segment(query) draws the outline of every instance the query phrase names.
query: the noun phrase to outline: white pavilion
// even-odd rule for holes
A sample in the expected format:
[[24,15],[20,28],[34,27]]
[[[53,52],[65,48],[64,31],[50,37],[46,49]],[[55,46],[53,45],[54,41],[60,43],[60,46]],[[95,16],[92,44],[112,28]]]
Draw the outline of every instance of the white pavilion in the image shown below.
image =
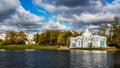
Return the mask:
[[70,38],[70,47],[106,47],[107,46],[106,43],[106,37],[97,35],[93,35],[92,32],[91,34],[87,28],[86,30],[81,36],[73,37],[75,38]]

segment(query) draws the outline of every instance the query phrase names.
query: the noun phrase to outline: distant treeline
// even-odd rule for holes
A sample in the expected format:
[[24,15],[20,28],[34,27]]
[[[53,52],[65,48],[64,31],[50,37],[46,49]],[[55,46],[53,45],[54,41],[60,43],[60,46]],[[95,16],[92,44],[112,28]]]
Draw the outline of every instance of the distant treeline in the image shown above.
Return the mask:
[[[46,30],[46,31],[40,34],[37,34],[39,33],[34,34],[33,42],[34,41],[37,43],[35,44],[42,45],[53,45],[51,46],[56,45],[70,46],[69,45],[70,41],[70,37],[75,37],[80,35],[83,33],[79,33],[76,31],[71,31],[73,32],[69,31],[65,31],[53,30]],[[27,38],[27,37],[26,33],[22,31],[18,32],[10,31],[12,32],[7,33],[5,37],[5,40],[0,40],[0,45],[6,45],[21,44],[25,44],[25,41],[29,40]]]
[[[106,22],[102,22],[103,24],[100,29],[100,35],[108,37],[107,38],[107,45],[110,46],[115,46],[120,48],[120,19],[117,17],[113,17],[115,18],[111,21]],[[109,28],[108,26],[109,24]]]
[[27,41],[27,37],[25,33],[26,32],[20,31],[21,32],[16,32],[10,31],[12,32],[7,33],[5,37],[5,40],[0,40],[0,44],[2,45],[6,45],[17,44],[25,44],[26,39]]
[[35,40],[37,44],[46,45],[58,45],[69,46],[70,40],[71,37],[75,37],[80,35],[83,33],[79,33],[76,31],[71,31],[73,32],[69,31],[65,31],[51,30],[47,30],[47,31],[41,34],[37,34],[39,33],[35,34],[35,36],[34,40]]

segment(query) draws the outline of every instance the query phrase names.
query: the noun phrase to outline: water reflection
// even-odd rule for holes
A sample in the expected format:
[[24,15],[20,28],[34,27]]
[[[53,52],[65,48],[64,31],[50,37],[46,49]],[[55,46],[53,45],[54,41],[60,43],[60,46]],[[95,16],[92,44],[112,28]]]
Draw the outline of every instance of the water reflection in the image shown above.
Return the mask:
[[70,55],[69,51],[0,51],[0,68],[70,68]]
[[33,68],[35,64],[35,60],[34,62],[35,58],[35,54],[34,56],[35,53],[32,51],[25,51],[24,60],[26,66],[24,67],[29,68]]
[[[24,58],[24,52],[17,52],[17,53],[10,51],[0,51],[0,68],[20,68],[25,66],[23,58]],[[22,56],[21,57],[21,55],[22,55]]]
[[113,59],[111,55],[109,57],[106,51],[94,51],[80,50],[73,50],[69,53],[71,53],[71,67],[74,68],[82,68],[80,67],[85,68],[109,68],[113,67]]
[[114,67],[116,68],[120,68],[120,51],[117,51],[113,53],[114,59]]
[[120,66],[120,52],[118,51],[114,52],[100,51],[95,51],[79,50],[62,51],[43,51],[37,50],[39,51],[0,51],[0,68],[119,68]]

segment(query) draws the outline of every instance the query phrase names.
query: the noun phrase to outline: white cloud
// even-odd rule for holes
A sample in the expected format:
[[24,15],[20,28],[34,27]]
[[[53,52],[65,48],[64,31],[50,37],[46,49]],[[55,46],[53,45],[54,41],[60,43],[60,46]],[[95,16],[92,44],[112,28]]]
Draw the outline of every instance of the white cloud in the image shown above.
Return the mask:
[[19,7],[19,1],[17,0],[0,0],[0,14],[12,9],[15,9],[18,5]]
[[[35,15],[35,14],[30,13],[30,11],[26,11],[22,6],[19,6],[17,10],[17,16],[18,16],[20,20],[18,21],[29,22],[34,22],[34,23],[44,20],[44,17],[40,17]],[[16,18],[16,15],[15,16]]]
[[[53,4],[44,3],[43,0],[34,0],[33,3],[39,6],[41,6],[55,15],[53,16],[58,19],[60,21],[67,21],[73,23],[78,23],[82,21],[87,22],[96,22],[98,21],[107,20],[107,21],[112,19],[114,16],[119,15],[116,13],[118,13],[120,6],[119,2],[120,2],[119,0],[117,0],[113,1],[113,4],[108,4],[107,2],[105,6],[104,4],[103,6],[102,1],[99,0],[95,1],[95,5],[87,6],[88,7],[84,6],[71,7],[73,8],[69,7],[63,5],[57,6]],[[57,12],[59,13],[56,13]]]
[[33,0],[33,3],[37,5],[37,6],[41,6],[50,11],[50,12],[54,12],[56,8],[55,6],[48,4],[46,4],[42,3],[42,0]]
[[[113,4],[106,3],[104,6],[103,4],[100,0],[96,0],[94,6],[94,3],[90,5],[86,6],[79,6],[79,5],[75,7],[69,7],[65,5],[56,5],[54,1],[54,4],[44,3],[43,1],[45,0],[33,0],[33,4],[39,6],[43,7],[46,10],[53,14],[53,16],[50,21],[47,22],[49,23],[42,23],[42,20],[44,20],[44,18],[43,16],[41,17],[31,13],[31,12],[26,10],[20,5],[19,0],[0,0],[0,25],[1,23],[3,24],[0,28],[1,28],[0,30],[8,31],[9,30],[16,30],[14,31],[21,30],[26,30],[24,31],[32,30],[30,31],[39,30],[51,29],[66,30],[73,29],[77,30],[81,30],[86,27],[91,29],[95,28],[99,28],[100,25],[99,25],[90,24],[96,22],[94,23],[98,24],[99,21],[107,21],[112,20],[114,16],[119,16],[120,18],[120,2],[119,0],[115,0],[111,3]],[[71,25],[68,27],[67,28],[63,22],[69,22],[73,25]],[[53,19],[53,18],[57,20],[60,22],[55,22]],[[38,9],[39,12],[44,12],[42,11]],[[101,0],[103,1],[105,0]],[[86,24],[83,24],[84,23]],[[17,29],[14,29],[15,28]]]
[[72,9],[65,6],[58,6],[58,7],[54,5],[45,3],[43,3],[43,0],[33,0],[33,4],[35,4],[35,5],[43,7],[43,8],[52,13],[57,13],[63,11],[68,11]]
[[[1,5],[6,7],[2,7],[0,8],[3,9],[5,8],[5,10],[4,10],[0,10],[3,14],[4,12],[5,11],[7,15],[7,17],[3,15],[1,16],[4,18],[1,18],[0,23],[1,25],[2,23],[1,27],[0,32],[3,31],[3,32],[8,31],[20,31],[18,30],[28,31],[34,29],[35,31],[35,27],[37,30],[38,26],[41,26],[41,24],[44,19],[44,17],[42,16],[38,16],[34,14],[33,14],[29,11],[26,10],[20,5],[19,0],[10,0],[10,2],[7,0],[0,0],[0,5],[3,4]],[[14,9],[14,12],[10,13],[7,12],[10,12],[11,9]],[[11,5],[14,4],[16,5]]]
[[18,31],[18,29],[14,27],[6,25],[1,25],[0,28],[0,30],[5,31]]
[[64,24],[59,23],[61,22],[56,22],[52,20],[51,19],[48,23],[43,26],[43,29],[48,30],[50,29],[55,30],[68,30],[68,26],[67,28]]
[[62,14],[57,14],[59,15],[55,15],[52,17],[58,20],[58,21],[62,21],[67,22],[67,21],[71,22],[75,22],[75,20],[71,18],[64,17]]
[[[28,26],[24,26],[24,24],[33,24],[34,27],[34,24],[38,24],[41,23],[42,20],[44,20],[44,17],[39,17],[39,16],[34,15],[34,14],[30,13],[29,11],[26,11],[22,6],[20,6],[17,8],[16,12],[13,14],[9,18],[7,18],[2,22],[7,24],[13,24],[13,25],[21,25],[22,27],[24,26],[24,28],[28,29],[26,27]],[[29,25],[28,25],[29,26]],[[11,27],[12,27],[12,26]],[[19,27],[18,28],[19,28]]]
[[93,22],[102,21],[107,20],[108,21],[110,20],[115,16],[110,14],[111,13],[99,13],[95,14],[87,13],[83,13],[80,15],[75,15],[74,13],[73,18],[73,19],[78,22],[82,21],[86,23]]
[[101,27],[98,25],[91,25],[93,24],[89,25],[88,26],[87,25],[88,29],[93,29]]

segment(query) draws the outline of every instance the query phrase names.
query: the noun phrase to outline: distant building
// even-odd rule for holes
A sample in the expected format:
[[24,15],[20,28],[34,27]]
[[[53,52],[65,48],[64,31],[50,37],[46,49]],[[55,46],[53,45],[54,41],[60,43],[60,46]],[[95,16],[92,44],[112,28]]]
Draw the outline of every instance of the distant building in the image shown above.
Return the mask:
[[0,34],[0,39],[4,41],[5,39],[6,34]]
[[78,36],[74,38],[70,38],[70,47],[106,47],[106,37],[97,35],[92,35],[94,34],[90,33],[88,29],[86,29],[85,33],[84,33],[80,36]]
[[35,44],[34,38],[34,34],[26,34],[27,36],[27,41],[26,39],[25,44]]

